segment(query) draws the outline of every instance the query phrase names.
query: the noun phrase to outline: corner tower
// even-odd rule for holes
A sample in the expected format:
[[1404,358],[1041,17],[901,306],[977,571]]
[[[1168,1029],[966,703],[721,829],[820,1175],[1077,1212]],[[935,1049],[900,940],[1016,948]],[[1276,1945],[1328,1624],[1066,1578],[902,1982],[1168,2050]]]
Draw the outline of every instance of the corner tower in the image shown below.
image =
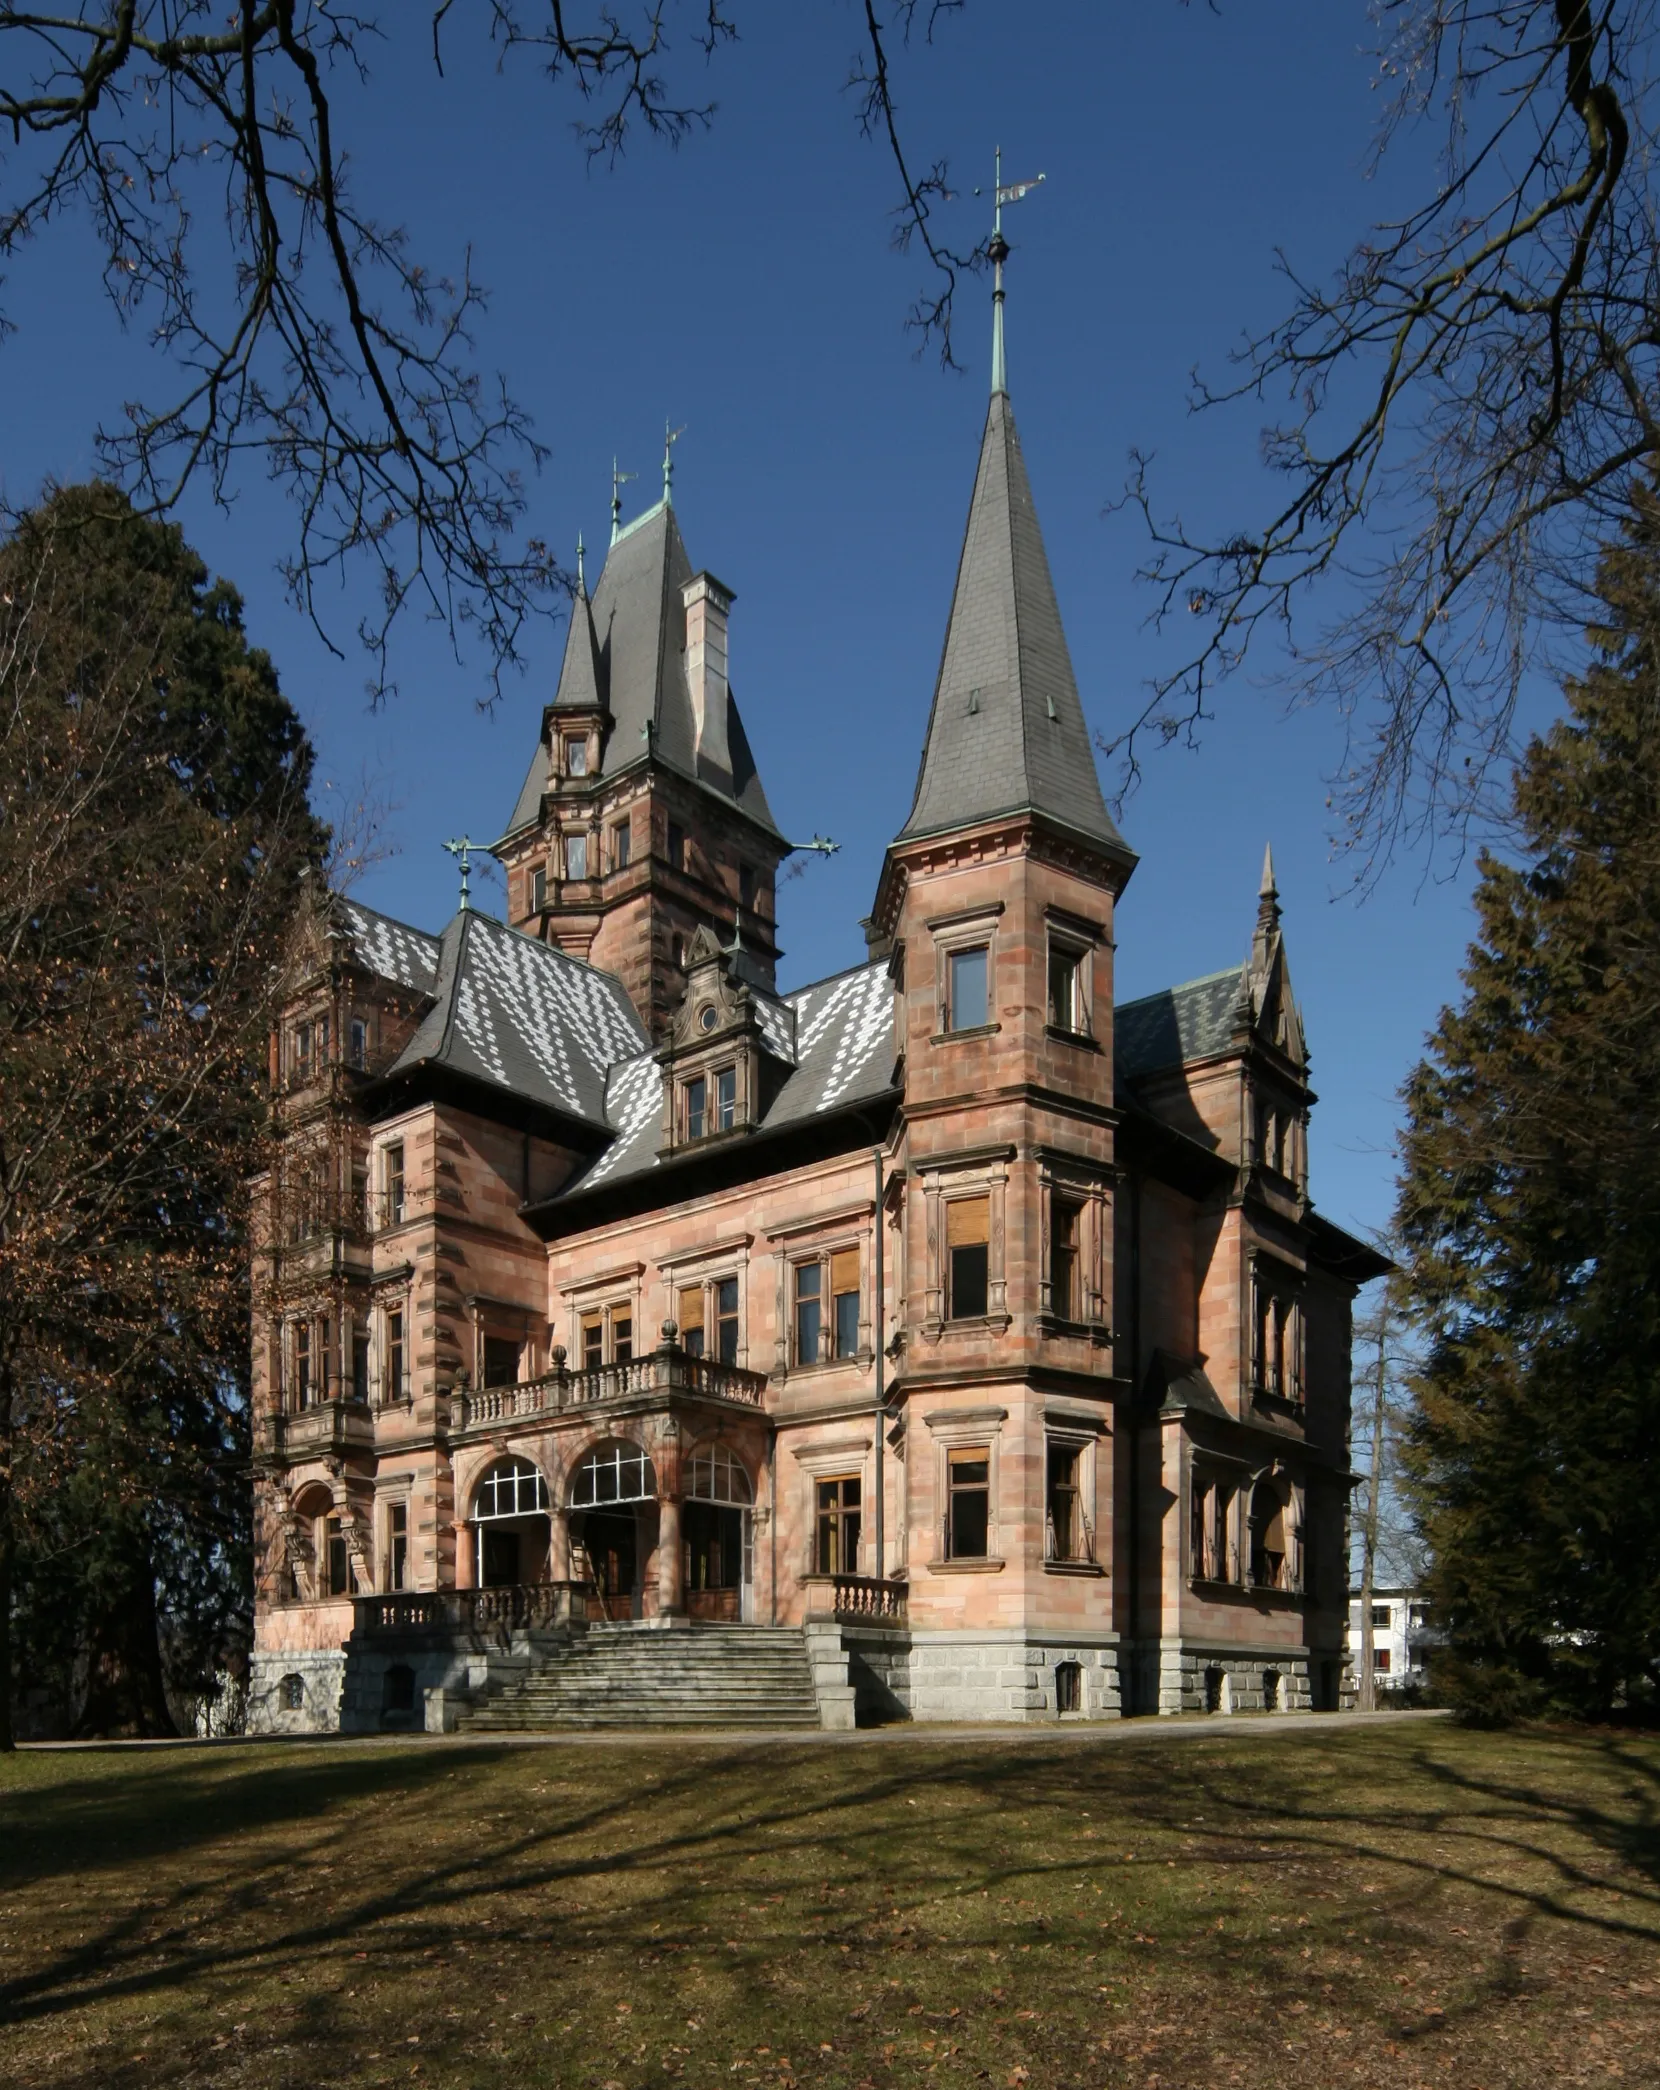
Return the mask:
[[508,874],[508,918],[514,925],[618,976],[652,1037],[661,1043],[684,992],[684,962],[697,930],[708,927],[724,944],[740,933],[747,956],[769,986],[776,966],[775,870],[788,850],[774,823],[727,677],[728,621],[734,596],[714,575],[693,572],[671,502],[667,458],[663,499],[624,529],[615,519],[606,564],[590,602],[580,567],[560,679],[507,831],[493,849]]
[[[1103,799],[1005,380],[1002,337],[1002,240],[998,238],[992,387],[947,630],[910,814],[886,853],[869,933],[889,953],[901,1000],[905,1172],[903,1389],[907,1402],[910,1584],[942,1626],[967,1633],[1113,1635],[1114,1404],[1125,1390],[1117,1376],[1114,1313],[1115,1100],[1112,1026],[1114,905],[1135,863]],[[956,1491],[984,1480],[997,1504],[998,1527],[968,1563],[954,1557]]]

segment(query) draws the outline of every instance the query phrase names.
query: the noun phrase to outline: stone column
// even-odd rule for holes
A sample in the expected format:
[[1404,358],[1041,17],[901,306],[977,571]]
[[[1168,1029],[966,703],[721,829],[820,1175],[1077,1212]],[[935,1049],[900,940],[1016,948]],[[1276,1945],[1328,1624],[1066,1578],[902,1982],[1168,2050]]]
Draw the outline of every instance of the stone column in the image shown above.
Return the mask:
[[476,1545],[474,1528],[464,1521],[456,1521],[452,1527],[454,1538],[455,1586],[459,1589],[470,1589],[476,1585]]
[[658,1611],[661,1616],[680,1616],[684,1611],[681,1505],[679,1498],[659,1497],[658,1577]]

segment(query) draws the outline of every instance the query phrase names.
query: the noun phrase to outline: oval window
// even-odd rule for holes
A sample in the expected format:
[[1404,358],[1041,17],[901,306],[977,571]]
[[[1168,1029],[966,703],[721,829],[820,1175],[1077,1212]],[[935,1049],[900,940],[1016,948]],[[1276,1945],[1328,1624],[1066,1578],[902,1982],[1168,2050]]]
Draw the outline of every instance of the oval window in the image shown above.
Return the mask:
[[700,1028],[705,1032],[710,1032],[715,1028],[718,1021],[718,1010],[712,1005],[706,1005],[701,1011],[698,1019]]

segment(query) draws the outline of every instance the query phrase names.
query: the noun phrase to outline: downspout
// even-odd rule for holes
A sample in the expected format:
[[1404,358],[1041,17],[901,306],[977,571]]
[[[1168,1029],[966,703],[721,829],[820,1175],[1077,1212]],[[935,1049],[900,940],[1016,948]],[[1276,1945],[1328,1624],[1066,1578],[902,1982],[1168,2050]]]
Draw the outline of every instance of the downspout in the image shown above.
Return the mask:
[[770,1506],[769,1531],[770,1564],[769,1571],[769,1624],[777,1626],[777,1597],[776,1580],[777,1558],[777,1531],[779,1512],[776,1477],[776,1425],[768,1441],[768,1469]]
[[1141,1175],[1133,1164],[1129,1172],[1130,1202],[1130,1286],[1128,1339],[1130,1352],[1129,1449],[1129,1639],[1131,1655],[1131,1709],[1139,1713],[1143,1663],[1141,1649],[1141,1420],[1139,1390],[1139,1369],[1141,1345]]
[[884,1442],[885,1420],[884,1344],[885,1329],[884,1178],[882,1150],[879,1145],[873,1149],[875,1188],[874,1296],[875,1437],[874,1476],[875,1497],[874,1546],[876,1576],[879,1581],[886,1581]]

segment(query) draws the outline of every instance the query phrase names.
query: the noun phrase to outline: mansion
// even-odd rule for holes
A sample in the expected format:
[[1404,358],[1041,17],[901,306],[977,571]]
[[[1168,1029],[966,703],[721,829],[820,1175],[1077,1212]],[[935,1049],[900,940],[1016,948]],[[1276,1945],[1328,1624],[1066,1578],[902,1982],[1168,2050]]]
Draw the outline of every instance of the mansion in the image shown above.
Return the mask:
[[732,591],[690,561],[670,494],[614,534],[596,586],[576,592],[559,680],[501,839],[507,920],[467,905],[435,935],[338,896],[318,896],[297,925],[270,1068],[278,1139],[255,1193],[253,1369],[257,1585],[251,1723],[260,1732],[526,1726],[569,1720],[997,1720],[1338,1706],[1346,1665],[1350,1302],[1382,1260],[1318,1214],[1306,1178],[1310,1075],[1270,864],[1223,970],[1115,1007],[1117,911],[1137,862],[1104,804],[999,357],[912,806],[877,870],[861,965],[780,992],[776,876],[790,849],[774,820],[727,675]]

